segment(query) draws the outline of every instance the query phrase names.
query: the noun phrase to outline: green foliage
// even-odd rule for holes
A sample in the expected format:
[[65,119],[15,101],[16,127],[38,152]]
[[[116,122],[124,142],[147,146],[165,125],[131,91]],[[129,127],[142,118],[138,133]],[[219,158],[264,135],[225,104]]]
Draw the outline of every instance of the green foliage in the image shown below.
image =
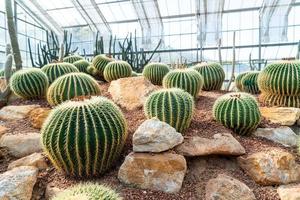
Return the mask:
[[98,73],[100,77],[103,77],[103,73],[106,66],[109,62],[113,61],[113,59],[103,54],[104,55],[98,55],[94,57],[92,61],[92,65],[98,70]]
[[48,79],[45,73],[43,73],[41,69],[30,68],[32,69],[27,69],[19,70],[12,75],[10,82],[10,86],[13,92],[17,95],[25,99],[35,99],[44,98],[49,84]]
[[175,128],[178,132],[183,133],[190,125],[192,118],[194,110],[194,102],[193,98],[190,94],[186,92],[181,89],[175,88],[165,89],[154,92],[148,97],[145,103],[144,107],[144,111],[147,118],[150,119],[156,116],[158,119],[167,123],[171,126]]
[[90,65],[90,63],[88,61],[84,60],[79,60],[73,63],[73,65],[81,72],[88,73],[88,72],[87,70]]
[[143,71],[143,76],[150,80],[152,84],[158,85],[162,85],[162,81],[164,77],[170,70],[168,66],[169,65],[167,65],[163,63],[150,63],[146,65]]
[[63,58],[63,62],[71,63],[71,64],[77,61],[85,59],[81,56],[77,55],[71,55]]
[[122,198],[113,190],[108,187],[102,185],[91,183],[88,183],[84,184],[79,184],[69,188],[60,193],[51,200],[122,200]]
[[114,80],[116,80],[120,78],[131,77],[132,71],[132,69],[130,65],[125,61],[113,61],[108,64],[107,65],[104,70],[103,74],[106,81],[110,82]]
[[197,97],[198,93],[202,89],[204,82],[203,78],[196,70],[192,69],[188,69],[184,68],[185,69],[176,69],[167,73],[163,79],[163,87],[166,88],[171,88],[175,87],[176,88],[180,88],[186,91],[192,95],[192,96]]
[[68,63],[56,62],[58,63],[54,63],[48,64],[43,67],[42,66],[42,70],[48,77],[49,83],[51,84],[54,80],[63,75],[69,73],[75,72],[79,72],[79,70],[72,64]]
[[119,157],[127,137],[127,128],[125,118],[119,108],[110,100],[104,97],[97,97],[88,98],[82,101],[68,101],[59,105],[53,109],[43,125],[41,130],[42,144],[45,152],[56,168],[64,172],[68,175],[80,177],[92,177],[100,175],[107,171]]
[[245,93],[228,93],[218,98],[213,107],[213,115],[215,119],[226,127],[232,129],[236,133],[243,135],[250,135],[257,127],[261,120],[261,116],[259,108],[256,99],[252,95]]
[[[3,69],[1,70],[0,71],[0,77],[4,77],[5,75],[5,70]],[[15,73],[17,71],[16,68],[13,68],[11,71],[11,75]]]
[[195,65],[193,68],[201,74],[204,80],[204,84],[202,89],[207,91],[214,90],[220,90],[222,86],[223,82],[225,78],[225,73],[221,65],[217,63],[204,63],[206,62]]
[[250,93],[252,94],[256,94],[260,93],[260,91],[259,89],[257,80],[259,75],[259,72],[257,72],[251,71],[253,72],[249,72],[244,76],[243,77],[241,81],[242,87],[244,92]]
[[235,84],[237,89],[242,92],[243,91],[243,87],[242,82],[241,82],[243,77],[249,73],[250,72],[245,72],[238,74],[238,75],[235,79]]
[[70,73],[60,77],[53,82],[50,86],[47,93],[47,99],[49,104],[52,105],[57,105],[63,102],[64,101],[69,100],[73,98],[83,96],[87,96],[100,95],[100,89],[97,82],[94,78],[89,75],[84,73],[79,72],[77,73]]

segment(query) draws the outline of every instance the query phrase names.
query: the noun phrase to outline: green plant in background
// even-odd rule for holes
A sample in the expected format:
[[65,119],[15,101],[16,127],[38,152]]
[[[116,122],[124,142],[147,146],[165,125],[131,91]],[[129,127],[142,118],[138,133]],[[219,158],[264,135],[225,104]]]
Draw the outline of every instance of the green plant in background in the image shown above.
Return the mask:
[[98,71],[97,74],[101,77],[103,77],[104,67],[105,69],[106,65],[112,61],[113,61],[113,59],[105,55],[98,55],[94,57],[92,61],[92,66]]
[[180,88],[186,91],[192,95],[192,96],[197,97],[198,93],[202,89],[204,82],[203,78],[197,71],[193,69],[184,68],[182,69],[176,69],[167,73],[163,79],[163,87],[166,88],[171,88],[175,87],[176,88]]
[[72,63],[72,64],[77,61],[85,59],[81,56],[77,55],[71,55],[63,58],[63,62]]
[[92,64],[91,63],[85,60],[79,60],[73,63],[73,64],[79,71],[84,73],[88,73],[88,69],[87,71],[88,67]]
[[258,77],[258,86],[262,93],[260,100],[267,105],[276,106],[300,107],[299,98],[300,100],[300,84],[299,80],[300,74],[300,62],[295,60],[281,60],[283,61],[276,62],[268,65],[263,69]]
[[47,93],[47,99],[49,104],[52,105],[57,105],[63,102],[63,101],[70,100],[76,97],[87,96],[100,95],[100,89],[97,82],[94,78],[87,74],[79,72],[75,73],[69,73],[62,76],[56,79],[50,86]]
[[259,124],[261,120],[261,116],[259,108],[256,99],[252,95],[245,93],[228,93],[218,98],[214,104],[213,109],[213,116],[218,122],[222,124],[226,127],[232,129],[236,133],[242,135],[249,135],[256,129]]
[[86,99],[82,101],[69,101],[61,104],[54,108],[44,123],[41,130],[42,144],[45,152],[56,168],[64,172],[68,175],[82,177],[91,177],[101,175],[107,171],[119,157],[127,137],[127,128],[125,118],[119,108],[110,100],[104,97],[93,97],[90,99]]
[[194,102],[193,98],[190,94],[186,92],[181,89],[175,88],[165,89],[154,92],[150,94],[146,101],[144,105],[144,111],[147,118],[150,119],[154,117],[158,118],[158,119],[167,123],[171,126],[175,128],[178,132],[183,133],[190,125],[192,118],[194,110]]
[[143,76],[149,80],[153,84],[158,85],[162,85],[162,81],[164,77],[170,70],[168,66],[169,65],[167,65],[163,63],[150,63],[146,65],[143,70]]
[[41,70],[32,68],[33,69],[26,69],[20,70],[13,74],[10,81],[10,87],[15,94],[25,99],[38,99],[43,98],[46,96],[46,92],[49,85],[48,79],[45,73]]
[[132,72],[132,68],[131,68],[130,64],[129,64],[125,61],[113,61],[109,63],[108,63],[104,70],[103,74],[106,81],[110,82],[114,80],[116,80],[120,78],[131,77]]
[[235,84],[237,89],[242,92],[243,91],[242,78],[248,74],[250,72],[245,72],[238,74],[238,75],[235,80]]
[[260,91],[258,85],[258,81],[257,83],[258,76],[260,72],[256,71],[252,71],[243,76],[243,77],[241,81],[242,87],[244,92],[250,93],[252,94],[256,94],[260,93]]
[[75,72],[79,72],[79,70],[72,64],[68,63],[56,62],[57,63],[52,63],[48,64],[43,67],[42,66],[42,70],[48,77],[49,83],[51,84],[54,80],[63,75],[69,73]]
[[[15,68],[11,68],[13,69],[9,70],[10,76],[16,72],[17,70]],[[5,75],[5,69],[1,69],[3,70],[0,70],[0,77],[4,77]]]
[[69,188],[60,193],[51,200],[122,200],[122,199],[115,191],[110,188],[106,186],[95,183],[87,183],[83,184],[79,184]]
[[223,84],[223,82],[225,78],[225,73],[221,65],[217,63],[210,63],[202,62],[204,63],[200,63],[193,67],[193,68],[201,74],[204,80],[203,88],[202,89],[207,91],[214,90],[220,90]]

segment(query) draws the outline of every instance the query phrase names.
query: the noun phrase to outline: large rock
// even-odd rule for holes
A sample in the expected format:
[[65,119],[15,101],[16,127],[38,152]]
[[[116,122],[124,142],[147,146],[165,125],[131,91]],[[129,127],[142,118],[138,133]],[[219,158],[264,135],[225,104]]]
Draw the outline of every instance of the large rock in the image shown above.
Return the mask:
[[277,123],[282,125],[285,126],[290,126],[296,123],[300,116],[300,108],[286,107],[261,107],[260,109],[262,116],[273,123]]
[[253,193],[248,187],[248,186],[238,180],[233,178],[226,175],[221,174],[214,178],[209,180],[206,186],[206,195],[205,199],[208,200],[254,200],[256,199]]
[[254,135],[265,138],[272,141],[282,144],[284,146],[288,147],[293,146],[297,146],[298,137],[291,128],[287,127],[282,127],[278,128],[258,128],[254,133]]
[[133,110],[142,107],[145,101],[147,96],[157,88],[156,86],[155,86],[149,81],[143,77],[131,77],[127,78],[122,78],[111,82],[111,83],[108,90],[112,97],[113,101],[125,108],[129,110]]
[[154,155],[143,153],[131,153],[126,157],[124,162],[121,166],[119,170],[118,177],[121,182],[135,186],[144,189],[158,190],[163,191],[169,193],[173,193],[178,192],[181,188],[182,184],[187,168],[186,161],[184,157],[180,155],[168,153],[154,154]]
[[277,192],[280,198],[280,200],[300,200],[300,184],[296,184],[298,185],[290,185],[282,186],[278,187]]
[[46,169],[48,166],[46,162],[45,157],[40,153],[34,153],[30,155],[19,159],[9,164],[8,169],[8,170],[12,169],[16,167],[25,166],[33,166],[39,169],[39,170]]
[[20,158],[31,154],[36,152],[40,152],[42,149],[40,139],[40,134],[38,133],[27,133],[27,134],[7,135],[2,136],[0,140],[0,147],[3,147],[8,149],[9,153],[10,154],[16,157]]
[[138,152],[160,152],[168,150],[183,142],[183,137],[180,132],[179,134],[175,128],[171,127],[168,123],[162,122],[156,118],[152,118],[154,119],[150,119],[143,122],[136,131],[133,136],[133,151]]
[[8,132],[8,128],[2,125],[0,125],[0,139],[2,136],[3,135]]
[[39,129],[41,128],[45,120],[48,116],[51,110],[50,108],[37,108],[35,109],[34,109],[30,111],[28,116],[29,116],[30,121],[33,127]]
[[39,105],[21,105],[17,106],[7,106],[3,107],[0,111],[0,119],[3,120],[8,121],[13,120],[17,120],[24,119],[26,116],[27,118],[28,113],[34,109],[40,107]]
[[235,155],[233,156],[241,155],[245,154],[245,149],[241,145],[231,134],[227,133],[222,133],[224,134],[216,134],[211,138],[205,138],[194,136],[196,137],[189,137],[184,139],[184,143],[176,147],[176,152],[185,156],[201,156],[214,154],[215,155]]
[[238,161],[240,166],[253,180],[259,184],[264,185],[271,185],[286,184],[295,182],[300,181],[300,165],[296,163],[295,158],[292,154],[279,149],[272,149],[265,152],[258,152],[248,156],[244,158],[239,156]]
[[34,167],[24,166],[22,167],[14,168],[14,169],[6,172],[2,174],[0,174],[0,199],[3,200],[30,200],[32,195],[33,188],[36,182],[38,173],[38,169]]

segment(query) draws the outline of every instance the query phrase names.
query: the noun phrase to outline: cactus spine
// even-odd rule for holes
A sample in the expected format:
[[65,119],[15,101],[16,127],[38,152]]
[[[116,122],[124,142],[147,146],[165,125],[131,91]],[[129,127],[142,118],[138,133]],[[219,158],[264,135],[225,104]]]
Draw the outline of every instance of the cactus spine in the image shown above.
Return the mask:
[[94,57],[92,61],[92,65],[98,70],[98,73],[100,77],[103,77],[103,73],[106,66],[109,62],[113,61],[114,60],[110,58],[105,55],[98,55]]
[[73,63],[73,64],[79,71],[84,73],[88,73],[87,69],[90,65],[90,63],[88,61],[84,60],[80,60]]
[[63,102],[64,101],[69,100],[76,97],[85,96],[100,95],[100,89],[98,85],[96,80],[89,75],[82,73],[78,72],[80,73],[70,73],[60,77],[53,82],[50,86],[47,93],[47,99],[49,104],[52,105],[57,105]]
[[81,56],[77,55],[71,55],[69,56],[68,56],[64,58],[63,57],[63,62],[71,63],[71,64],[77,61],[85,59]]
[[106,81],[110,82],[114,80],[116,80],[120,78],[131,77],[132,71],[132,69],[130,65],[125,61],[113,61],[109,63],[108,63],[104,70],[103,74]]
[[259,72],[250,72],[248,73],[244,76],[243,77],[241,81],[242,87],[244,92],[250,93],[252,94],[256,94],[260,93],[260,91],[259,89],[257,80],[259,75]]
[[194,110],[194,101],[192,96],[188,93],[180,89],[176,88],[169,89],[165,89],[152,93],[147,99],[144,106],[144,111],[147,118],[150,119],[156,116],[158,119],[167,123],[176,129],[178,132],[183,133],[190,125],[192,118]]
[[222,86],[223,82],[225,78],[225,73],[223,69],[220,64],[216,63],[209,63],[203,62],[205,63],[201,63],[193,67],[193,68],[201,74],[204,80],[204,84],[202,89],[207,91],[214,90],[220,90]]
[[248,74],[250,72],[244,72],[242,73],[241,73],[237,76],[235,80],[235,84],[237,89],[242,92],[243,91],[242,78]]
[[250,135],[257,127],[261,120],[261,116],[257,102],[254,97],[249,94],[245,93],[228,93],[218,98],[213,107],[213,115],[215,119],[226,127],[231,129],[235,132],[241,135]]
[[42,66],[42,70],[48,77],[50,85],[54,80],[63,75],[69,73],[75,72],[79,72],[79,70],[72,64],[68,63],[64,63],[56,62],[58,63],[54,63],[48,64],[43,67]]
[[143,76],[147,78],[152,84],[157,85],[162,85],[162,81],[164,77],[170,70],[168,66],[168,65],[161,63],[150,63],[146,65],[143,71]]
[[68,175],[82,177],[88,177],[101,175],[107,171],[119,157],[127,137],[127,128],[125,119],[120,109],[111,101],[104,97],[93,97],[90,99],[86,99],[82,101],[69,101],[61,104],[54,108],[44,123],[41,130],[42,144],[46,153],[56,168],[64,172]]

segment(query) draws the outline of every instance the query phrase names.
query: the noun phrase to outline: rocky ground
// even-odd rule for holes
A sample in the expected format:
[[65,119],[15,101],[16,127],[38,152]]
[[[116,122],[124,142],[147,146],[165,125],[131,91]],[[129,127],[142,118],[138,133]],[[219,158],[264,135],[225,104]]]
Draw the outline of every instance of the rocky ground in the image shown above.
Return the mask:
[[[90,180],[108,185],[118,191],[124,199],[140,199],[155,200],[160,199],[169,200],[182,199],[186,200],[219,199],[217,195],[227,195],[227,199],[287,200],[289,194],[299,195],[300,185],[300,161],[296,146],[297,136],[288,126],[292,126],[296,130],[300,113],[299,109],[275,109],[261,108],[265,117],[259,126],[259,130],[253,136],[243,137],[237,135],[214,120],[212,116],[212,107],[216,99],[226,92],[220,91],[202,92],[196,100],[195,113],[190,127],[184,134],[184,143],[167,151],[165,154],[171,153],[176,155],[181,154],[185,156],[187,168],[180,171],[175,178],[179,187],[181,186],[180,177],[183,172],[184,177],[180,191],[176,193],[166,193],[162,191],[150,190],[160,185],[148,185],[148,189],[142,189],[122,184],[118,178],[118,172],[126,156],[133,151],[132,137],[134,133],[142,123],[146,120],[142,109],[138,103],[127,105],[126,101],[113,97],[109,91],[109,84],[100,83],[104,96],[112,99],[122,105],[122,110],[127,120],[129,129],[129,135],[121,157],[113,168],[102,177]],[[32,190],[32,199],[46,199],[51,194],[84,180],[66,177],[55,169],[47,159],[41,154],[35,152],[41,152],[41,147],[39,143],[39,129],[41,121],[47,116],[49,107],[45,101],[32,101],[16,100],[9,105],[39,105],[45,109],[36,110],[37,108],[33,106],[26,107],[12,119],[6,119],[5,116],[10,116],[17,110],[15,106],[9,110],[0,110],[0,118],[2,122],[0,128],[0,137],[3,135],[0,141],[0,180],[16,180],[12,174],[16,174],[27,183],[22,195],[28,196]],[[157,154],[151,153],[145,155],[142,159],[154,159]],[[33,167],[15,168],[29,162]],[[121,96],[125,96],[125,93],[130,94],[131,90],[124,90]],[[177,157],[173,160],[184,166],[184,161],[178,161]],[[131,181],[124,176],[122,181]],[[31,110],[35,110],[34,114],[28,114]],[[0,182],[0,198],[1,194],[1,181]],[[150,87],[146,85],[144,91]],[[161,165],[169,165],[162,162]],[[159,163],[161,159],[157,158]],[[184,157],[180,156],[179,160]]]

